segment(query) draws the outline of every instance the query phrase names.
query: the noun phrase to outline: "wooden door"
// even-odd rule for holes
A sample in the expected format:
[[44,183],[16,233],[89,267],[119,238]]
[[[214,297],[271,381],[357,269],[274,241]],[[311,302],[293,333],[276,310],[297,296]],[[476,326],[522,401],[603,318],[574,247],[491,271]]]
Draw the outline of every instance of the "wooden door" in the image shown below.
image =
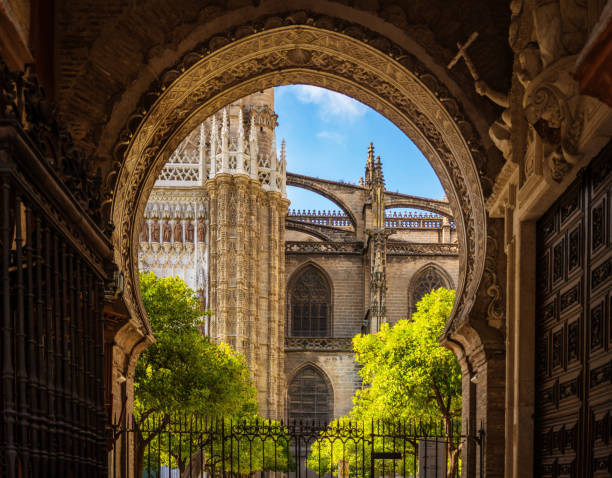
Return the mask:
[[536,316],[535,451],[535,477],[556,477],[595,478],[612,476],[612,340],[612,208],[612,145],[608,145],[566,192],[539,221],[537,227],[538,250]]

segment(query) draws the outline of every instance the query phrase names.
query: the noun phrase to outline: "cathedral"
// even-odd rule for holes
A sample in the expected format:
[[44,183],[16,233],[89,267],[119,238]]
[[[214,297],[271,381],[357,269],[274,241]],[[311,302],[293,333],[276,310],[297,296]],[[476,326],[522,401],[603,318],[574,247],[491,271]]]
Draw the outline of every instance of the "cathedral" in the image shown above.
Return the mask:
[[[134,442],[122,434],[134,417],[134,373],[140,354],[156,341],[139,290],[140,269],[184,276],[212,312],[207,333],[243,354],[251,366],[262,412],[271,417],[331,417],[345,413],[358,380],[347,344],[351,336],[409,316],[420,293],[442,283],[456,290],[456,301],[438,344],[452,351],[461,368],[461,476],[468,478],[608,478],[612,477],[612,5],[609,0],[287,0],[0,0],[0,475],[4,477],[137,478],[129,466]],[[447,203],[385,191],[382,162],[364,146],[365,175],[359,186],[291,174],[291,145],[276,151],[273,87],[303,83],[339,92],[373,108],[404,132],[427,158],[446,193]],[[304,187],[337,203],[336,213],[289,210],[285,187]],[[416,216],[396,215],[395,207],[423,211]],[[384,158],[401,166],[403,159]]]
[[[408,318],[423,295],[436,287],[455,288],[459,267],[456,231],[448,202],[385,191],[381,160],[375,157],[372,143],[368,150],[364,176],[357,185],[309,177],[287,172],[288,161],[285,142],[276,151],[274,91],[273,87],[235,101],[200,124],[179,144],[158,176],[146,206],[139,241],[139,270],[152,271],[161,276],[175,275],[184,279],[211,312],[206,332],[216,340],[226,342],[247,358],[258,393],[261,413],[277,419],[326,421],[347,414],[352,406],[352,395],[360,384],[350,340],[357,333],[376,331],[381,323]],[[338,208],[332,211],[289,210],[285,186],[303,187],[331,199]],[[421,212],[405,213],[407,207]]]

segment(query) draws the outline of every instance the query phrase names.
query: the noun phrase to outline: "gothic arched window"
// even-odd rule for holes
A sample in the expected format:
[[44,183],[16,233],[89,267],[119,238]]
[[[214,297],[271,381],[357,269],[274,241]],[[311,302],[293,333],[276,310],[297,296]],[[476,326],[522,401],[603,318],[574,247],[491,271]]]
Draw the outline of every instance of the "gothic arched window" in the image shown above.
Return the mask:
[[425,295],[433,290],[443,287],[448,287],[449,285],[436,268],[429,266],[420,272],[413,278],[411,290],[409,294],[410,305],[409,310],[411,316],[417,310],[416,305],[423,297]]
[[289,314],[290,322],[289,335],[296,337],[322,337],[329,335],[329,325],[331,313],[331,291],[328,282],[321,272],[314,267],[310,266],[301,272],[292,285],[289,294]]
[[332,401],[331,392],[326,380],[321,372],[312,366],[306,366],[294,377],[289,386],[288,391],[288,401],[287,405],[288,419],[298,421],[312,421],[326,423],[330,421],[332,414]]

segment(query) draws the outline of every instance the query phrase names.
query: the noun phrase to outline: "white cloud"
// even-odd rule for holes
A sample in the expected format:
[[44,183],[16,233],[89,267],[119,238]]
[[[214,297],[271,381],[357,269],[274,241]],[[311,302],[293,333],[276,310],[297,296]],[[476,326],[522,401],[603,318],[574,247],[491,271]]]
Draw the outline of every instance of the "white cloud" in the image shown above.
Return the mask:
[[339,119],[351,121],[364,115],[367,111],[367,107],[361,103],[347,96],[326,89],[308,85],[296,85],[291,87],[299,101],[303,103],[311,103],[316,104],[319,108],[318,114],[323,120],[332,119]]
[[337,132],[333,131],[322,130],[324,131],[319,131],[316,135],[317,138],[329,140],[338,143],[344,143],[346,136]]

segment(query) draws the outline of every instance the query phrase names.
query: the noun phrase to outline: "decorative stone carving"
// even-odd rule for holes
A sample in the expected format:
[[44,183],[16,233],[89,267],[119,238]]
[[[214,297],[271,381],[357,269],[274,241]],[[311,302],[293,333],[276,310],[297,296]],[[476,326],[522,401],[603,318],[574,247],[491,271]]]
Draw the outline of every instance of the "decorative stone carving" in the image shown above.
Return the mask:
[[285,244],[285,250],[287,253],[308,254],[316,253],[327,254],[361,254],[363,251],[363,244],[360,242],[349,243],[343,242],[330,242],[324,241],[320,242],[306,241],[287,241]]
[[545,68],[564,56],[575,54],[582,48],[586,39],[587,27],[587,12],[586,3],[579,0],[536,0],[533,17],[536,37],[541,50],[542,63]]
[[[511,138],[512,124],[509,96],[492,89],[482,80],[475,81],[475,88],[478,94],[485,96],[498,105],[505,109],[499,119],[492,124],[489,130],[489,136],[506,160],[512,160],[512,136]],[[541,71],[541,66],[539,52],[536,44],[531,43],[518,53],[519,63],[520,66],[517,73],[518,78],[523,87],[527,87],[528,83]]]
[[583,130],[584,118],[581,99],[576,81],[571,77],[571,72],[575,63],[575,57],[566,57],[556,62],[534,79],[526,88],[523,105],[527,119],[544,142],[544,156],[550,172],[550,176],[555,182],[560,182],[572,165],[577,163],[582,158],[577,147]]
[[352,352],[352,338],[336,337],[319,337],[315,338],[307,337],[285,337],[285,352],[292,352],[313,351],[330,352]]
[[[101,186],[102,180],[100,170],[91,169],[94,162],[75,147],[70,134],[58,119],[58,110],[47,98],[35,75],[28,69],[24,72],[11,71],[1,58],[0,60],[0,118],[4,121],[12,122],[20,127],[32,141],[32,145],[38,150],[39,157],[44,159],[46,167],[53,170],[65,187],[64,192],[73,198],[78,205],[86,212],[96,226],[101,224]],[[109,233],[108,228],[104,226],[104,232]]]
[[485,282],[486,294],[490,299],[487,306],[486,314],[487,323],[491,326],[501,330],[504,324],[504,308],[503,291],[497,273],[497,264],[496,262],[498,250],[498,239],[492,227],[487,237],[487,242],[489,253],[485,262],[485,269],[483,277]]
[[163,242],[168,244],[171,240],[171,230],[172,230],[171,226],[168,222],[164,221],[163,226]]

